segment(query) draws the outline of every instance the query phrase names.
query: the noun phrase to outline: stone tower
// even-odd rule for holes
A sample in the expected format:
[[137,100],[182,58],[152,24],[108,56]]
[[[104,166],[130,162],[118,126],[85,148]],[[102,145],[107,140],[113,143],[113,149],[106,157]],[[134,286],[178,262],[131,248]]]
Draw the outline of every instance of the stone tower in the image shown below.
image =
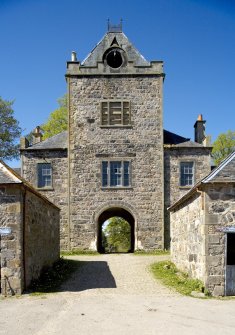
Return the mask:
[[132,236],[132,251],[136,249],[163,249],[163,145],[162,106],[163,62],[159,61],[148,62],[136,49],[122,32],[121,25],[115,26],[109,26],[108,32],[81,64],[76,58],[76,54],[72,52],[72,60],[67,63],[67,70],[66,77],[68,88],[69,116],[68,154],[69,206],[68,210],[69,221],[70,248],[84,248],[102,251],[101,240],[101,227],[104,221],[113,216],[120,216],[127,220],[131,226]]

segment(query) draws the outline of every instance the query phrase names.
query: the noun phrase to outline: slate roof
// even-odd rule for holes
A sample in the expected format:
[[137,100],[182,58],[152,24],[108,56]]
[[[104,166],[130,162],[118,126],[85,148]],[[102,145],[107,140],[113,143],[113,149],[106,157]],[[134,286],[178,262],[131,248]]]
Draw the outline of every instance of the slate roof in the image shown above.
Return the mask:
[[171,132],[166,130],[164,130],[164,144],[176,144],[174,145],[184,142],[191,140],[188,138],[186,138]]
[[222,183],[222,182],[226,183],[230,182],[235,183],[235,151],[232,153],[223,160],[219,165],[219,166],[212,170],[212,172],[205,177],[200,181],[193,187],[182,197],[169,207],[168,210],[172,210],[187,199],[191,197],[197,190],[199,188],[204,184],[213,183]]
[[108,49],[116,37],[116,41],[121,48],[126,52],[128,59],[128,61],[133,61],[135,66],[145,66],[149,67],[151,65],[150,64],[139,52],[128,39],[124,33],[122,32],[107,32],[102,39],[85,59],[81,64],[82,66],[93,67],[97,65],[97,62],[101,62],[103,61],[103,57],[104,51]]
[[0,185],[19,184],[21,184],[27,189],[50,204],[54,207],[58,209],[61,209],[53,203],[46,197],[36,190],[32,185],[19,175],[11,168],[1,160],[0,161]]
[[0,160],[0,184],[13,184],[18,183],[18,184],[22,183],[22,179],[21,181],[20,178],[18,178],[16,173],[12,173],[13,171],[4,163]]
[[[63,132],[58,134],[41,142],[21,150],[36,150],[59,149],[63,149],[63,150],[67,149],[67,141],[68,133],[69,132],[65,131]],[[187,138],[181,136],[166,130],[164,130],[164,145],[172,145],[175,147],[204,147],[204,146],[195,142],[191,141]]]
[[23,150],[35,150],[58,149],[67,149],[67,142],[68,132],[66,131],[64,131],[45,140],[39,143],[33,145]]

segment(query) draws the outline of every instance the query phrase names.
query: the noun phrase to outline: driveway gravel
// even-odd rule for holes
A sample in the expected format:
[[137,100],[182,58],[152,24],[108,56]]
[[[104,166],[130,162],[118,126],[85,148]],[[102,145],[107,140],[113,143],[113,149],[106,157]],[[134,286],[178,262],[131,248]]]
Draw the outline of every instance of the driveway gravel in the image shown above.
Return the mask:
[[182,296],[164,287],[154,279],[149,271],[149,265],[154,262],[169,258],[166,256],[135,256],[131,254],[115,254],[111,255],[85,256],[72,256],[68,258],[80,261],[82,265],[61,288],[60,292],[38,296],[24,295],[18,298],[14,297],[0,300],[0,335],[50,335],[54,334],[85,335],[122,334],[127,335],[176,334],[214,334],[235,334],[235,300],[199,299]]

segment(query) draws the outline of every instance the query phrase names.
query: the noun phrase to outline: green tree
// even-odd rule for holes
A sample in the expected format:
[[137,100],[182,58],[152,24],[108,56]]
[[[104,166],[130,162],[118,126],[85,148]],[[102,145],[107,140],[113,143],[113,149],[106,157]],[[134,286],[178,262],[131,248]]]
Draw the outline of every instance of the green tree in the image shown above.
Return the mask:
[[216,165],[217,165],[231,153],[234,151],[235,151],[235,131],[228,130],[226,133],[221,133],[217,138],[213,144],[212,156],[214,160]]
[[12,110],[13,101],[5,101],[0,96],[0,158],[10,160],[19,156],[19,145],[15,143],[19,138],[21,134],[22,130],[19,125],[19,122],[15,118],[13,108]]
[[53,136],[57,134],[66,130],[67,130],[68,125],[67,108],[67,95],[66,93],[63,97],[58,99],[58,101],[59,107],[54,111],[50,114],[48,119],[45,123],[41,125],[41,127],[44,133],[43,134],[43,140]]
[[107,248],[112,252],[127,252],[130,250],[131,246],[131,228],[129,223],[122,218],[120,217],[114,217],[110,219],[109,218],[109,222],[104,231],[107,241]]

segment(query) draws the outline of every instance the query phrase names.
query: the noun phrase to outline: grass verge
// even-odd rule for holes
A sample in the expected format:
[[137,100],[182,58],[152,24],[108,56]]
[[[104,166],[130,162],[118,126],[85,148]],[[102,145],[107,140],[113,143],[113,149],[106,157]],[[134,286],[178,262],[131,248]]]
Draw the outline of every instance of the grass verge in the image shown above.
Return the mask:
[[173,263],[169,261],[163,261],[161,262],[155,263],[151,265],[151,270],[156,278],[160,280],[164,285],[174,289],[178,292],[184,295],[191,295],[192,290],[193,291],[200,292],[204,292],[204,287],[203,283],[199,280],[197,279],[193,279],[189,278],[187,274],[184,273],[179,271]]
[[159,256],[162,255],[170,255],[170,251],[168,250],[156,250],[148,251],[140,250],[136,250],[134,253],[134,255],[141,255],[145,256],[148,255],[146,256],[153,255]]
[[88,250],[74,249],[70,251],[61,251],[61,256],[70,256],[83,255],[87,255],[92,256],[92,255],[96,256],[97,255],[101,255],[96,251]]
[[60,287],[71,275],[74,272],[78,269],[80,265],[79,261],[72,260],[60,258],[60,260],[55,263],[52,267],[44,270],[41,275],[40,278],[32,282],[29,288],[29,292],[33,295],[39,295],[43,293],[49,293],[58,292]]

